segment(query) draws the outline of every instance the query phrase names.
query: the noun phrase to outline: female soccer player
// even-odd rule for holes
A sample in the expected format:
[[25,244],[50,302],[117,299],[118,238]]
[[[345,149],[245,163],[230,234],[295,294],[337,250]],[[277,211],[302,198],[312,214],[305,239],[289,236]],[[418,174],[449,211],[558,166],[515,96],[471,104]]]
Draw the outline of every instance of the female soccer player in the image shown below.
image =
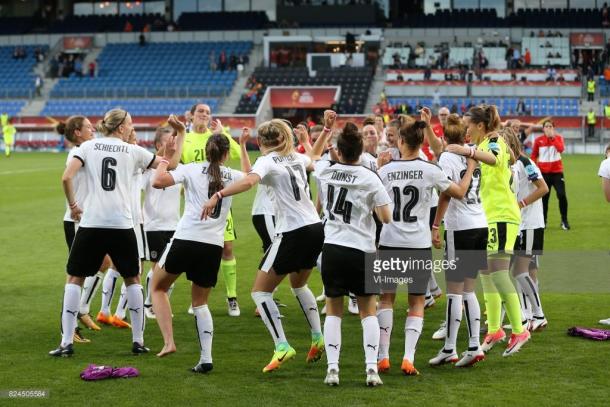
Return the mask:
[[[605,200],[610,203],[610,144],[607,144],[605,151],[605,158],[600,165],[598,172],[598,175],[601,179],[602,191],[604,194]],[[605,325],[610,325],[610,318],[609,318],[599,320],[599,323]]]
[[[73,354],[72,340],[77,318],[79,298],[85,277],[95,275],[106,254],[111,257],[116,268],[126,281],[128,299],[132,325],[133,353],[139,354],[148,352],[143,339],[145,320],[143,309],[143,294],[139,279],[139,263],[137,245],[129,202],[132,188],[133,174],[137,168],[156,167],[163,159],[138,146],[126,143],[134,129],[129,113],[121,109],[113,109],[106,113],[97,129],[106,137],[85,141],[69,163],[62,177],[64,190],[71,212],[71,218],[80,222],[71,248],[67,266],[67,282],[65,287],[61,318],[62,340],[58,348],[50,352],[50,356],[69,356]],[[75,197],[72,180],[81,169],[85,172],[87,192],[85,213],[80,207]],[[169,123],[178,132],[177,151],[170,164],[173,169],[178,163],[184,136],[184,127],[174,116],[170,116]]]
[[[59,123],[55,130],[66,139],[75,146],[70,150],[66,163],[66,167],[74,156],[78,154],[80,145],[84,142],[94,138],[95,129],[88,119],[84,116],[71,116],[64,122]],[[95,293],[99,287],[101,279],[105,270],[110,266],[110,259],[106,256],[98,272],[94,275],[85,279],[79,307],[79,320],[88,328],[94,330],[102,329],[94,322],[89,314],[90,310],[90,304]],[[66,241],[70,250],[76,231],[78,228],[78,222],[71,218],[71,212],[68,204],[66,201],[66,212],[64,216],[64,229]],[[73,179],[73,187],[76,201],[84,204],[87,196],[86,181],[84,172],[78,172]],[[79,342],[82,337],[77,327],[75,333],[75,340]]]
[[[414,259],[414,263],[424,263],[428,265],[432,262],[431,231],[429,224],[430,208],[434,188],[451,196],[459,199],[463,198],[464,185],[469,185],[475,165],[471,164],[460,182],[461,187],[449,180],[438,166],[420,158],[420,150],[424,137],[424,129],[428,126],[426,122],[402,116],[398,142],[401,156],[400,160],[387,161],[387,154],[382,158],[386,161],[379,171],[379,175],[394,203],[393,222],[383,227],[379,244],[379,251],[394,251],[403,258]],[[419,374],[413,365],[416,345],[422,330],[425,302],[424,297],[432,269],[421,266],[419,270],[409,269],[403,277],[410,279],[408,300],[409,310],[405,325],[405,350],[401,370],[408,375]],[[391,332],[393,324],[393,305],[397,294],[388,292],[381,294],[378,314],[380,329],[379,370],[383,372],[389,369],[389,349]]]
[[[486,248],[488,231],[486,218],[479,198],[480,182],[480,168],[475,168],[470,185],[459,185],[465,188],[462,199],[451,199],[445,192],[440,195],[438,207],[432,227],[432,241],[436,248],[441,248],[439,228],[440,223],[444,219],[445,258],[456,263],[456,270],[446,269],[445,274],[447,290],[446,319],[444,325],[444,333],[445,344],[437,356],[428,362],[434,366],[452,362],[458,367],[470,366],[484,359],[484,353],[480,348],[480,308],[475,291],[478,272],[487,268]],[[460,180],[468,171],[468,158],[446,151],[440,155],[438,163],[448,178],[454,181]],[[466,134],[466,127],[457,115],[452,114],[447,119],[444,129],[444,137],[448,145],[463,145]],[[466,318],[469,336],[468,349],[459,361],[457,351],[457,337],[462,317],[462,308]]]
[[[218,271],[222,256],[226,219],[229,213],[232,199],[228,197],[218,200],[209,217],[202,221],[200,215],[201,206],[222,189],[229,186],[243,178],[242,172],[225,167],[224,163],[228,159],[230,147],[228,139],[222,135],[214,135],[208,139],[205,154],[207,160],[202,163],[192,163],[180,166],[175,171],[167,172],[165,164],[173,154],[174,146],[172,140],[166,145],[165,160],[157,169],[153,179],[153,188],[165,188],[178,184],[183,184],[185,191],[185,209],[172,240],[165,250],[154,273],[152,286],[153,292],[153,306],[164,341],[164,348],[156,355],[161,357],[176,351],[173,335],[171,308],[167,292],[180,274],[186,273],[187,279],[192,282],[192,304],[200,346],[200,359],[197,365],[192,368],[193,372],[206,373],[212,370],[212,353],[213,323],[211,314],[207,304],[211,289],[216,285]],[[249,138],[249,130],[244,128],[244,132]]]
[[537,264],[537,256],[542,255],[543,248],[545,223],[541,198],[548,193],[548,187],[539,169],[522,151],[522,145],[516,133],[510,128],[504,128],[502,134],[516,158],[516,162],[512,167],[517,186],[517,197],[521,213],[520,235],[515,246],[515,255],[513,265],[513,275],[518,283],[518,288],[521,293],[522,314],[530,331],[535,331],[543,329],[547,326],[548,322],[543,311],[536,276],[537,268],[531,268],[532,263]]
[[[273,190],[272,196],[276,218],[276,236],[261,262],[252,290],[252,297],[258,308],[262,318],[275,343],[275,352],[269,364],[263,368],[263,372],[273,371],[295,356],[296,352],[287,342],[280,318],[279,310],[272,297],[272,292],[288,274],[293,292],[303,311],[311,329],[312,343],[306,361],[311,362],[319,360],[324,350],[324,344],[315,297],[307,285],[307,280],[322,248],[323,240],[323,226],[312,202],[309,197],[306,170],[312,168],[311,157],[294,153],[293,132],[287,123],[281,120],[274,119],[260,125],[258,129],[258,143],[264,155],[258,158],[248,175],[242,180],[222,189],[203,206],[202,218],[209,217],[218,201],[224,197],[247,191],[260,182]],[[318,160],[336,117],[336,112],[326,111],[324,122],[326,128],[315,144],[310,156]]]
[[[180,205],[181,185],[174,185],[159,189],[152,187],[154,171],[146,170],[143,175],[144,194],[145,194],[143,209],[144,227],[147,248],[146,259],[152,263],[151,268],[146,277],[146,298],[144,303],[145,313],[148,318],[154,319],[155,315],[152,306],[152,278],[155,266],[173,235],[180,219]],[[173,131],[172,127],[159,127],[155,134],[154,144],[157,155],[164,155],[164,147],[172,137]],[[172,285],[167,295],[171,297]]]
[[[376,301],[375,293],[365,290],[365,258],[367,253],[375,253],[376,249],[374,236],[375,224],[371,215],[374,211],[382,222],[389,223],[391,219],[390,198],[376,173],[360,164],[363,148],[363,138],[354,124],[348,122],[339,136],[337,143],[339,159],[338,163],[326,160],[318,161],[315,165],[315,174],[321,185],[322,201],[326,216],[324,245],[322,253],[322,276],[325,289],[327,314],[324,326],[325,347],[329,366],[324,383],[335,386],[339,384],[339,359],[341,343],[341,320],[343,313],[343,297],[351,292],[356,295],[363,331],[363,345],[365,356],[366,385],[375,386],[383,384],[377,372],[377,353],[379,341],[379,325],[375,315]],[[371,128],[377,134],[373,126],[365,126]]]
[[481,162],[481,199],[488,223],[489,232],[487,249],[488,255],[488,269],[480,275],[484,293],[488,322],[488,331],[481,349],[487,353],[496,343],[504,340],[506,335],[501,326],[501,310],[503,302],[512,327],[512,334],[503,356],[510,356],[517,352],[530,338],[529,332],[522,327],[519,298],[509,274],[510,255],[515,245],[521,221],[521,216],[518,204],[510,185],[512,174],[510,167],[512,159],[511,152],[505,141],[498,133],[501,123],[496,107],[492,105],[481,105],[470,108],[470,120],[468,130],[471,139],[478,147],[451,145],[447,147],[448,151],[473,158]]
[[[222,134],[227,138],[230,144],[230,157],[234,159],[241,157],[241,148],[223,128],[219,120],[212,120],[210,107],[202,103],[196,103],[191,109],[192,122],[191,131],[186,134],[184,150],[181,159],[181,163],[186,164],[193,162],[201,162],[205,161],[205,150],[208,139],[214,134]],[[232,215],[229,211],[225,234],[225,241],[221,263],[221,269],[226,287],[228,314],[235,317],[240,315],[240,309],[237,300],[237,286],[236,261],[233,251],[233,242],[236,237]]]

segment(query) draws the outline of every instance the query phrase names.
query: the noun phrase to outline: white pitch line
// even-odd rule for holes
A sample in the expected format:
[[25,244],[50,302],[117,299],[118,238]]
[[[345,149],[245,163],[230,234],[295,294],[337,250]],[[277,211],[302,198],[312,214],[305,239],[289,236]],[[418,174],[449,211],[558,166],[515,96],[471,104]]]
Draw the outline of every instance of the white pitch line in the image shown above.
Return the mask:
[[0,176],[3,175],[9,175],[27,173],[38,172],[50,170],[58,170],[62,168],[60,167],[44,167],[46,168],[42,168],[28,169],[20,170],[4,171],[0,172]]

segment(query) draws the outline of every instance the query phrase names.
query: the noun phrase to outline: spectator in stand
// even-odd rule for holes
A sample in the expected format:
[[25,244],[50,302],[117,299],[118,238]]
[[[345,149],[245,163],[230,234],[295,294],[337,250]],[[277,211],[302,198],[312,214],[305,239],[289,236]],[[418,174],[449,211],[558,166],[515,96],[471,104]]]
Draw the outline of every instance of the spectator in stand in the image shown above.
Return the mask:
[[74,73],[75,73],[77,77],[83,77],[83,62],[81,57],[80,56],[76,58],[74,62]]
[[218,61],[218,67],[221,72],[224,72],[227,68],[227,58],[226,54],[224,50],[222,50],[219,56]]
[[404,77],[403,77],[402,73],[399,73],[396,78],[396,79],[398,82],[402,82],[404,81]]
[[610,18],[608,6],[606,2],[603,5],[601,13],[602,17],[602,25],[603,27],[607,27],[610,26]]
[[518,47],[515,47],[513,50],[512,63],[512,69],[516,69],[518,66],[518,62],[521,57],[520,52]]
[[597,120],[595,112],[593,108],[590,108],[589,111],[586,116],[587,125],[588,129],[587,134],[587,138],[593,138],[595,135],[595,129],[597,122]]
[[544,38],[545,36],[544,32],[543,30],[539,30],[538,37],[540,38]]
[[545,120],[543,124],[543,135],[536,137],[530,158],[536,162],[550,191],[542,198],[543,202],[543,209],[545,224],[547,223],[548,204],[552,188],[555,188],[559,204],[561,219],[561,228],[568,231],[570,227],[568,220],[568,204],[566,192],[561,154],[565,150],[563,137],[555,132],[554,123],[550,120]]
[[97,62],[98,61],[94,60],[89,63],[88,71],[89,69],[89,75],[92,79],[93,78],[96,76],[97,66]]
[[551,61],[547,62],[547,76],[546,81],[554,81],[557,73],[555,68],[551,65],[550,66],[550,62]]
[[356,106],[352,98],[350,97],[347,102],[344,109],[344,113],[349,114],[355,114],[357,110]]
[[142,48],[143,47],[146,45],[146,38],[144,32],[145,31],[142,31],[139,36],[139,44]]
[[587,82],[587,89],[588,101],[594,101],[596,84],[594,78],[590,77]]
[[436,114],[437,113],[440,107],[441,103],[441,94],[439,88],[436,88],[433,93],[433,101],[432,99],[433,106],[433,110]]
[[36,75],[35,80],[35,88],[36,94],[37,96],[41,96],[41,93],[43,85],[43,81],[41,76],[40,75]]
[[428,64],[424,70],[424,79],[425,81],[429,81],[431,78],[431,68]]
[[565,82],[565,78],[562,73],[559,73],[559,75],[556,80],[558,82]]
[[519,115],[524,115],[528,114],[528,110],[523,99],[524,98],[520,98],[517,104],[516,109],[516,114]]
[[130,21],[126,21],[123,31],[126,32],[133,32],[133,26]]
[[529,49],[527,48],[526,48],[524,57],[525,67],[528,68],[530,67],[531,63],[531,53]]
[[231,54],[230,58],[229,59],[229,69],[232,70],[236,70],[237,68],[237,62],[238,62],[237,58],[235,54]]
[[456,103],[453,103],[450,109],[450,113],[453,114],[458,114],[458,107]]

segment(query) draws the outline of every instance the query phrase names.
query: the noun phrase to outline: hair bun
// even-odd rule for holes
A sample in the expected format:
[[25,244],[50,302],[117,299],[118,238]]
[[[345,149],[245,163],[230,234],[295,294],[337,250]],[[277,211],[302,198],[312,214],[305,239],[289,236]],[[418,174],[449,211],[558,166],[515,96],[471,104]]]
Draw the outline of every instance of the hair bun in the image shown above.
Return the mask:
[[462,123],[461,118],[456,114],[450,114],[447,118],[447,125],[458,125]]
[[66,131],[66,123],[64,122],[59,122],[56,127],[56,132],[61,135],[65,135]]
[[354,123],[350,122],[346,122],[342,131],[343,136],[346,137],[353,136],[357,136],[359,131],[357,126]]
[[416,120],[414,124],[415,128],[418,129],[424,129],[428,126],[426,122],[421,120]]

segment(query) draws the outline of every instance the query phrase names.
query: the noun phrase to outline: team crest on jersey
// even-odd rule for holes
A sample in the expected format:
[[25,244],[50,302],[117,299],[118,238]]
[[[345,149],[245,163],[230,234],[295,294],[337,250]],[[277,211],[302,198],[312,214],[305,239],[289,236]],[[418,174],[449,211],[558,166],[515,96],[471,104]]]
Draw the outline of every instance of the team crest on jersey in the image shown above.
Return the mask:
[[155,251],[151,251],[151,256],[152,258],[156,258],[157,256],[157,252]]

